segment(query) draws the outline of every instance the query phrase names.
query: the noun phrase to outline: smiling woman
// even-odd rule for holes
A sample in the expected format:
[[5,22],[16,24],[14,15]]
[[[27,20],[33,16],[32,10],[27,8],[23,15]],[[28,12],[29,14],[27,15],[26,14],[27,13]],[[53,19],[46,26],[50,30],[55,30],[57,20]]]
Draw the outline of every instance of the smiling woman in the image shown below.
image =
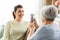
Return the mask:
[[25,33],[28,27],[28,23],[26,21],[22,20],[23,16],[24,16],[24,12],[23,7],[22,5],[18,5],[14,7],[14,12],[13,10],[14,13],[13,18],[14,16],[14,20],[12,20],[8,21],[5,27],[4,32],[3,38],[4,36],[3,40],[25,40],[24,37],[22,37]]
[[[9,21],[9,20],[13,20],[14,18],[12,17],[13,15],[12,15],[13,9],[15,5],[20,4],[24,6],[24,10],[22,12],[24,12],[25,13],[24,16],[22,20],[28,21],[29,22],[30,21],[30,15],[32,12],[33,14],[37,14],[39,10],[38,7],[39,6],[39,0],[2,0],[0,1],[0,25],[5,25],[7,21]],[[18,13],[14,11],[15,16],[17,16],[18,14],[17,15],[15,13]],[[19,15],[19,17],[21,16],[22,17],[21,15]],[[27,3],[28,2],[28,3]],[[19,9],[20,10],[20,9]],[[20,12],[20,11],[19,11]],[[20,13],[19,14],[20,14]],[[36,18],[37,18],[37,17]],[[0,28],[1,28],[1,27]]]

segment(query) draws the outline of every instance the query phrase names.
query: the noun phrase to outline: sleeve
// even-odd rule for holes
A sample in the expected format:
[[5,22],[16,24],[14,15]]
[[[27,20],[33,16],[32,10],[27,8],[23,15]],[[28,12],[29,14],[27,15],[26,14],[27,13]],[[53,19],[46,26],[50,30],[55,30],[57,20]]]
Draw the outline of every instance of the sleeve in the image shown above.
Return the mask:
[[40,28],[42,29],[38,28],[37,30],[30,38],[29,40],[48,40],[51,35],[48,34],[52,33],[44,27]]
[[40,28],[38,28],[36,32],[28,39],[31,40],[37,40],[38,39],[40,34],[39,35]]
[[10,22],[7,22],[7,23],[4,29],[3,40],[9,40],[10,30]]

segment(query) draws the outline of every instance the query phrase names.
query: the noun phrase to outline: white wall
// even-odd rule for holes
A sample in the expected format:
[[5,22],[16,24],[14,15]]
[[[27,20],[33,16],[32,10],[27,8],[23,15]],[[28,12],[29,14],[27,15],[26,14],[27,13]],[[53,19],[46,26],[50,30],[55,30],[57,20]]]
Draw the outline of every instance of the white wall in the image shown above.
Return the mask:
[[[13,12],[14,6],[15,6],[19,4],[23,5],[25,12],[24,20],[29,21],[30,21],[30,15],[31,13],[36,14],[38,14],[39,4],[39,0],[0,0],[0,25],[4,24],[8,21],[13,19],[12,14],[12,10]],[[37,19],[36,15],[35,16]]]
[[37,15],[38,15],[39,26],[40,25],[42,24],[41,18],[41,15],[40,11],[42,7],[46,5],[46,0],[39,0],[39,10]]

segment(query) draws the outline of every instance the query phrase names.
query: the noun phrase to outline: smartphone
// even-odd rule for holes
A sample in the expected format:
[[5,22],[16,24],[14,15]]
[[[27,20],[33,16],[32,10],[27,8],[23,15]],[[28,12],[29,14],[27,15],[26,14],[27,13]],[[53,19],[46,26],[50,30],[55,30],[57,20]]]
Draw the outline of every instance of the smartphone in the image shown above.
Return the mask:
[[31,14],[31,22],[33,22],[34,16],[34,14]]

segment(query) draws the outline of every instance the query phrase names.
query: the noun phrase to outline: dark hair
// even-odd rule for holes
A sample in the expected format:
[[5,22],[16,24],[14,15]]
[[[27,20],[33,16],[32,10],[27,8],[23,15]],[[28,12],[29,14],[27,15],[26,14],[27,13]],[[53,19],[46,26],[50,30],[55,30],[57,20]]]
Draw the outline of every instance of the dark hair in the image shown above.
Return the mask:
[[14,12],[16,12],[18,8],[23,8],[23,6],[22,5],[18,5],[14,7],[13,16],[15,20],[15,16]]
[[15,20],[15,15],[13,11],[13,16]]

